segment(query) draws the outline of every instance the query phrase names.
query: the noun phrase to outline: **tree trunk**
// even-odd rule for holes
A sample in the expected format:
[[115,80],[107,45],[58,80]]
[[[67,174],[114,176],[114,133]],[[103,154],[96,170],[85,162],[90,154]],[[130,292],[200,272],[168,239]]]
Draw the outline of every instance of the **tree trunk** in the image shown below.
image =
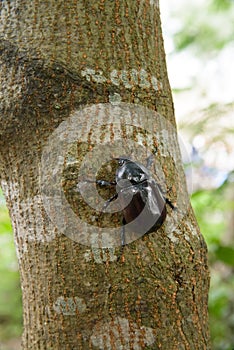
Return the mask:
[[[206,247],[190,207],[178,145],[171,92],[167,76],[158,0],[114,1],[51,0],[47,2],[35,0],[1,0],[0,42],[1,64],[0,88],[1,104],[0,153],[1,185],[5,194],[13,225],[23,291],[24,329],[22,344],[23,350],[54,349],[209,349],[207,306],[209,279],[206,257]],[[121,213],[98,213],[103,204],[103,199],[96,204],[97,191],[93,203],[87,204],[96,188],[88,180],[96,178],[110,180],[116,163],[110,159],[124,154],[141,163],[150,154],[155,157],[150,169],[176,209],[167,208],[166,222],[155,232],[135,234],[127,231],[125,235],[127,246],[121,248]],[[100,194],[106,199],[112,194],[103,190]],[[91,192],[85,200],[84,193]]]

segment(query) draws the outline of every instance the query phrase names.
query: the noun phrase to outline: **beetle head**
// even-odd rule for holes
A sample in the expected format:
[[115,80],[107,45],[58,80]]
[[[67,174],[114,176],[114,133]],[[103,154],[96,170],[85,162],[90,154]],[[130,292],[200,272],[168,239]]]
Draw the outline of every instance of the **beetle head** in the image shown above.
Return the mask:
[[132,160],[128,158],[123,156],[123,157],[114,158],[114,160],[117,160],[120,167],[121,166],[122,166],[128,162],[132,162]]
[[[128,158],[123,156],[124,157],[113,158],[118,161],[119,167],[117,170],[116,175],[116,181],[119,182],[125,180],[129,181],[133,185],[141,183],[144,181],[149,179],[150,175],[148,171],[142,164],[135,162],[132,160]],[[126,185],[120,187],[128,187],[129,183]]]

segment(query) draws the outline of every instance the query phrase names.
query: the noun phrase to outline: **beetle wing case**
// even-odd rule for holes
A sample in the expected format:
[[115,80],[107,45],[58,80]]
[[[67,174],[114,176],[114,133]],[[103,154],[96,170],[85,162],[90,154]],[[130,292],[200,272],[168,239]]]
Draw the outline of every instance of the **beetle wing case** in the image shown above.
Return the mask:
[[[161,192],[159,187],[154,179],[151,179],[146,182],[135,186],[131,186],[127,189],[119,194],[120,200],[124,207],[124,203],[129,203],[123,210],[123,213],[126,225],[126,230],[138,233],[142,235],[146,233],[152,232],[158,229],[163,223],[166,217],[166,202]],[[131,199],[130,203],[128,199],[130,195],[132,199]]]

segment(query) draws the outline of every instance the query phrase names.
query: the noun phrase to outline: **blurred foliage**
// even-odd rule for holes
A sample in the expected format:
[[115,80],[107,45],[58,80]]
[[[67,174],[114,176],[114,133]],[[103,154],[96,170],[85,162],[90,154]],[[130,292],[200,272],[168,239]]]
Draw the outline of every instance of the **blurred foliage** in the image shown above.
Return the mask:
[[[213,103],[204,108],[189,116],[190,120],[189,121],[185,119],[180,121],[179,125],[181,130],[186,130],[186,134],[189,134],[191,140],[197,136],[197,135],[204,134],[206,139],[209,139],[209,143],[218,141],[225,142],[228,136],[233,137],[234,128],[228,119],[230,115],[230,110],[233,115],[234,106],[234,102],[230,103],[222,104]],[[229,146],[229,142],[227,142],[227,146]],[[179,94],[182,91],[177,91]],[[177,92],[173,90],[174,94]]]
[[[234,217],[234,200],[230,199],[228,195],[233,188],[234,184],[226,181],[219,187],[212,190],[199,190],[194,193],[191,198],[192,204],[201,230],[207,242],[209,254],[209,263],[211,274],[211,284],[209,298],[209,311],[211,334],[213,345],[213,349],[218,350],[233,350],[234,346],[234,296],[233,292],[234,288],[234,242],[233,244],[234,227],[230,233],[230,225],[229,216]],[[226,240],[226,235],[230,236],[230,239]]]
[[[189,47],[194,49],[195,52],[201,55],[205,55],[214,52],[219,51],[227,44],[234,41],[234,8],[232,0],[213,0],[211,1],[207,1],[205,5],[201,6],[200,2],[188,2],[183,13],[183,21],[175,34],[174,41],[176,50],[179,51]],[[228,12],[228,20],[224,21],[225,17]]]
[[21,292],[18,268],[17,261],[13,239],[13,235],[8,212],[5,205],[2,193],[0,191],[0,256],[1,260],[0,267],[0,281],[1,279],[0,288],[0,344],[1,346],[1,341],[19,336],[22,332],[22,311]]

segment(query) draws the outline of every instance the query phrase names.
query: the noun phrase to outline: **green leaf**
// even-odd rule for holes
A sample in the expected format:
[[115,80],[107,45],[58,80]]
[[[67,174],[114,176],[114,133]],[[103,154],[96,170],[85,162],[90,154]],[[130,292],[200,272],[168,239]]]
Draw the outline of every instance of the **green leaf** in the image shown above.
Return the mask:
[[224,246],[218,246],[215,252],[217,259],[223,262],[228,265],[234,266],[234,247]]
[[211,10],[217,11],[221,10],[219,11],[225,11],[229,9],[232,5],[232,0],[214,0],[212,1],[210,6]]

